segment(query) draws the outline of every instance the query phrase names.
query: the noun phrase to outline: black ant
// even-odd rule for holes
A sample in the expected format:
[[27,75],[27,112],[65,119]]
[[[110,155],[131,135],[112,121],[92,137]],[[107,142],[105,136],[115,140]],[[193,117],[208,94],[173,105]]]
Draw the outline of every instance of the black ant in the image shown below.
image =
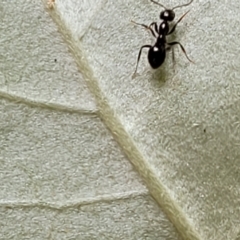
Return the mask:
[[[134,77],[137,71],[138,66],[141,55],[142,49],[145,48],[149,48],[148,55],[148,59],[149,63],[153,69],[160,67],[163,63],[165,59],[166,55],[166,50],[171,50],[172,46],[178,44],[188,60],[191,62],[193,62],[187,55],[185,50],[181,43],[176,41],[168,43],[166,39],[166,36],[172,34],[175,30],[177,25],[186,15],[189,11],[186,12],[174,25],[170,31],[169,28],[169,22],[173,21],[175,17],[174,9],[189,5],[191,4],[193,0],[192,0],[188,3],[187,4],[179,5],[171,9],[168,9],[161,4],[153,0],[149,0],[152,2],[158,5],[159,5],[165,9],[164,11],[160,12],[160,19],[163,20],[159,25],[159,28],[156,22],[152,23],[148,26],[144,24],[140,24],[133,21],[132,22],[145,28],[151,31],[152,35],[156,38],[156,41],[154,45],[145,45],[141,47],[138,56],[136,68],[134,72],[133,77]],[[154,27],[154,29],[151,28]]]

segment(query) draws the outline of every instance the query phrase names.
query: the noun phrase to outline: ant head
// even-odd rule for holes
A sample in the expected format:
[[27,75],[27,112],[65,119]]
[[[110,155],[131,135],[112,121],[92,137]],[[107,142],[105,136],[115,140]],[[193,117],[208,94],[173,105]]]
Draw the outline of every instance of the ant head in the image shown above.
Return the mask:
[[156,0],[149,0],[152,2],[164,8],[165,10],[160,13],[160,19],[165,21],[169,21],[169,22],[174,20],[175,16],[175,14],[173,10],[177,8],[179,8],[190,5],[193,1],[194,0],[189,0],[191,1],[187,3],[182,5],[175,6],[175,7],[171,9],[167,9],[165,6],[160,3],[155,1]]
[[169,21],[169,22],[174,20],[175,16],[175,14],[173,10],[169,9],[166,9],[160,13],[160,19],[165,21]]

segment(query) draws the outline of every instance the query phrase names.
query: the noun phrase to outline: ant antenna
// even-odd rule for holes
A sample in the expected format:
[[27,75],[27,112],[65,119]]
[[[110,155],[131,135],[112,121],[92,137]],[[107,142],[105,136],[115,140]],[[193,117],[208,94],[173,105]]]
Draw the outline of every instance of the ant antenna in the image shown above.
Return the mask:
[[[166,10],[167,8],[163,5],[153,0],[149,0],[152,2],[162,7]],[[194,0],[192,0],[192,1],[193,1]]]
[[[193,1],[194,0],[191,0],[189,3],[181,5],[179,5],[171,9],[171,10],[175,10],[174,9],[186,6],[190,5]],[[163,5],[153,0],[149,0],[152,2],[162,7],[166,10],[168,9]]]
[[178,8],[190,5],[193,1],[194,0],[191,0],[189,3],[181,5],[179,5],[171,9],[173,10],[177,8]]

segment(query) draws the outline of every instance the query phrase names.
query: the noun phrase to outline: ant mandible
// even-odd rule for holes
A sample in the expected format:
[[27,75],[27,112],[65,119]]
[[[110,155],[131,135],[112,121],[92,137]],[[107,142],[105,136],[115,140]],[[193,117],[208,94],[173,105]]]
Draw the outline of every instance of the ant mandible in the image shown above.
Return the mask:
[[188,57],[184,48],[181,43],[176,41],[168,43],[165,36],[172,34],[175,30],[177,25],[186,15],[189,11],[186,12],[174,25],[170,31],[169,28],[169,22],[173,21],[175,17],[175,13],[173,10],[181,7],[190,5],[193,1],[193,0],[186,4],[175,6],[175,7],[171,9],[167,9],[166,7],[159,3],[153,0],[149,0],[152,2],[158,5],[159,5],[165,9],[164,11],[160,12],[160,19],[163,20],[159,25],[159,28],[156,22],[152,23],[148,26],[144,24],[137,23],[133,21],[132,22],[145,28],[151,31],[152,35],[156,38],[156,41],[154,45],[145,45],[141,47],[138,56],[136,68],[134,72],[133,77],[134,78],[136,74],[138,66],[142,51],[143,48],[149,48],[148,55],[148,59],[149,63],[153,69],[160,67],[163,63],[165,59],[166,55],[166,50],[170,50],[171,49],[173,45],[174,45],[178,44],[188,60],[193,63],[193,61]]

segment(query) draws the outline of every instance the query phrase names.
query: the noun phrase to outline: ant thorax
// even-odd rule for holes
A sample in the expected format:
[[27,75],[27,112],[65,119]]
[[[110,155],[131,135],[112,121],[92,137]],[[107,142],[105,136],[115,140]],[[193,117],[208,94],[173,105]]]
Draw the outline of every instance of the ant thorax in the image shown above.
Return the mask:
[[159,26],[159,33],[163,33],[161,34],[167,35],[167,34],[169,31],[169,24],[165,21],[163,21]]

